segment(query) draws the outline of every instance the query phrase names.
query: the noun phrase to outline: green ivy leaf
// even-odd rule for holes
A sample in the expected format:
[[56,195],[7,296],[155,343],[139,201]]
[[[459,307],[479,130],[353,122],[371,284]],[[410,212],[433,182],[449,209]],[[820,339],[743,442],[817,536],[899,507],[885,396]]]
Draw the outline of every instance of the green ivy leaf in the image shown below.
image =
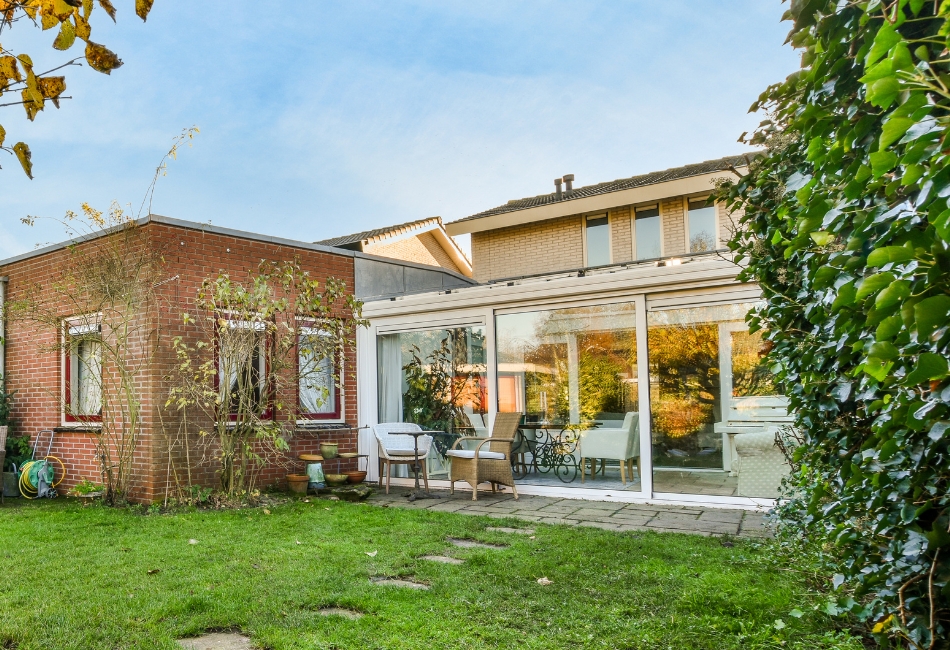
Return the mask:
[[871,48],[865,61],[865,66],[870,66],[879,60],[889,52],[892,47],[902,40],[901,36],[894,25],[885,20],[876,34]]
[[928,381],[944,378],[948,372],[948,365],[947,360],[944,356],[933,353],[924,353],[919,356],[918,362],[914,370],[905,377],[902,383],[908,386],[915,386]]
[[911,292],[910,286],[910,282],[906,280],[896,280],[877,295],[875,302],[875,306],[878,310],[882,310],[897,304],[908,298]]
[[892,144],[902,138],[909,128],[915,124],[917,121],[909,117],[893,117],[884,124],[879,141],[879,150],[884,150]]
[[912,251],[902,246],[889,246],[876,249],[870,253],[867,259],[867,265],[870,267],[879,267],[889,263],[898,263],[914,259],[914,255]]
[[950,322],[950,296],[942,295],[926,298],[914,306],[914,320],[917,326],[918,340],[928,340],[936,328],[944,326]]
[[895,280],[895,276],[889,272],[885,272],[875,274],[865,278],[861,283],[855,296],[855,300],[860,300],[868,296],[878,292],[891,284]]
[[869,159],[870,160],[874,178],[878,178],[892,169],[896,166],[899,160],[897,155],[891,151],[878,151],[870,154]]

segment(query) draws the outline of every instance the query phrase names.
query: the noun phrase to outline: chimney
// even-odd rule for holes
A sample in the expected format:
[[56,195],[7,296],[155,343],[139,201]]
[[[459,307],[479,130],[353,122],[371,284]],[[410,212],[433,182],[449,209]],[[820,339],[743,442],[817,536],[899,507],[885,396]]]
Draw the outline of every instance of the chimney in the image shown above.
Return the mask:
[[574,180],[574,174],[567,174],[563,176],[563,180],[566,186],[566,193],[569,194],[572,192],[572,184]]
[[562,179],[557,177],[554,182],[556,189],[556,200],[562,200]]

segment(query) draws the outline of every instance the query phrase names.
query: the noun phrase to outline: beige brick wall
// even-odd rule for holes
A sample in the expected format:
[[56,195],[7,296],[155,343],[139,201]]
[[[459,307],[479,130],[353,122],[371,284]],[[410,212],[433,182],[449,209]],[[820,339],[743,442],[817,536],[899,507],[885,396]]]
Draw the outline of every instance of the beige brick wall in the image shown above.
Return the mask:
[[680,255],[687,252],[685,243],[686,239],[684,205],[683,197],[676,197],[660,203],[661,223],[663,235],[663,250],[664,256]]
[[629,206],[625,206],[620,208],[611,209],[609,215],[610,219],[611,235],[612,263],[622,263],[631,261],[633,257],[632,252],[631,212]]
[[487,280],[581,268],[583,264],[582,218],[578,215],[472,234],[472,254],[475,280],[483,282]]
[[372,245],[367,246],[364,252],[375,255],[424,264],[438,266],[459,272],[459,268],[451,259],[431,232],[425,232],[420,235],[400,240],[390,244]]

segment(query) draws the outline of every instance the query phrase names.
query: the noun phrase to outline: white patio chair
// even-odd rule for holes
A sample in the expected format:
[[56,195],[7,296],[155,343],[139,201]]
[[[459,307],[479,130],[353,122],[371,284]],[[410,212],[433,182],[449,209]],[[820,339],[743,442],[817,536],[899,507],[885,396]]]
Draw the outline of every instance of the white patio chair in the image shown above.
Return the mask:
[[779,498],[782,479],[790,473],[790,468],[784,455],[776,443],[775,437],[778,427],[769,427],[762,431],[737,434],[733,437],[738,459],[738,496],[765,498]]
[[638,473],[642,476],[640,460],[639,417],[638,412],[628,412],[620,428],[598,428],[581,431],[578,446],[582,483],[586,480],[586,460],[590,459],[592,479],[596,476],[596,461],[601,459],[601,473],[605,473],[605,460],[620,460],[620,472],[623,485],[627,484],[627,472],[633,479],[632,464],[633,459],[637,460]]
[[[423,431],[419,425],[412,423],[382,423],[373,425],[374,434],[377,440],[379,452],[379,466],[380,484],[382,481],[384,464],[386,469],[386,493],[389,493],[392,469],[392,464],[404,464],[411,465],[415,463],[415,442],[413,437],[404,433]],[[418,454],[420,469],[425,485],[425,489],[428,493],[428,473],[425,460],[434,438],[430,435],[418,437]]]

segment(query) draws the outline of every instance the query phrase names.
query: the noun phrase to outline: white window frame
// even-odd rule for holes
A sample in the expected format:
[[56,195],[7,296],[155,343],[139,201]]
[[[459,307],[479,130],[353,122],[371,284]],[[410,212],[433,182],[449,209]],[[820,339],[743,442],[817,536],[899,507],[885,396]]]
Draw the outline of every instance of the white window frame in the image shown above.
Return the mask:
[[[665,249],[664,224],[663,213],[661,207],[661,202],[631,206],[631,213],[630,217],[631,229],[631,258],[634,262],[641,261],[637,254],[636,223],[636,214],[638,210],[655,208],[657,211],[657,217],[659,221],[660,230],[659,234],[660,244],[660,258],[665,257]],[[648,260],[654,258],[644,258]]]
[[[344,359],[333,358],[331,362],[331,370],[330,374],[333,381],[333,399],[337,402],[334,411],[339,413],[335,416],[330,412],[327,417],[322,417],[317,413],[298,414],[310,417],[298,417],[296,421],[299,426],[318,426],[322,424],[336,424],[345,422]],[[300,327],[297,342],[297,361],[299,374],[301,361],[300,350],[301,338],[312,336],[332,336],[328,331],[319,328]],[[298,407],[302,407],[300,396],[301,387],[299,383],[301,378],[298,377],[297,396]],[[339,377],[339,385],[336,384]]]
[[608,240],[607,244],[608,252],[608,260],[607,265],[613,264],[613,244],[612,219],[609,212],[584,215],[582,222],[583,262],[584,269],[590,267],[588,256],[587,224],[589,219],[600,219],[607,218]]

